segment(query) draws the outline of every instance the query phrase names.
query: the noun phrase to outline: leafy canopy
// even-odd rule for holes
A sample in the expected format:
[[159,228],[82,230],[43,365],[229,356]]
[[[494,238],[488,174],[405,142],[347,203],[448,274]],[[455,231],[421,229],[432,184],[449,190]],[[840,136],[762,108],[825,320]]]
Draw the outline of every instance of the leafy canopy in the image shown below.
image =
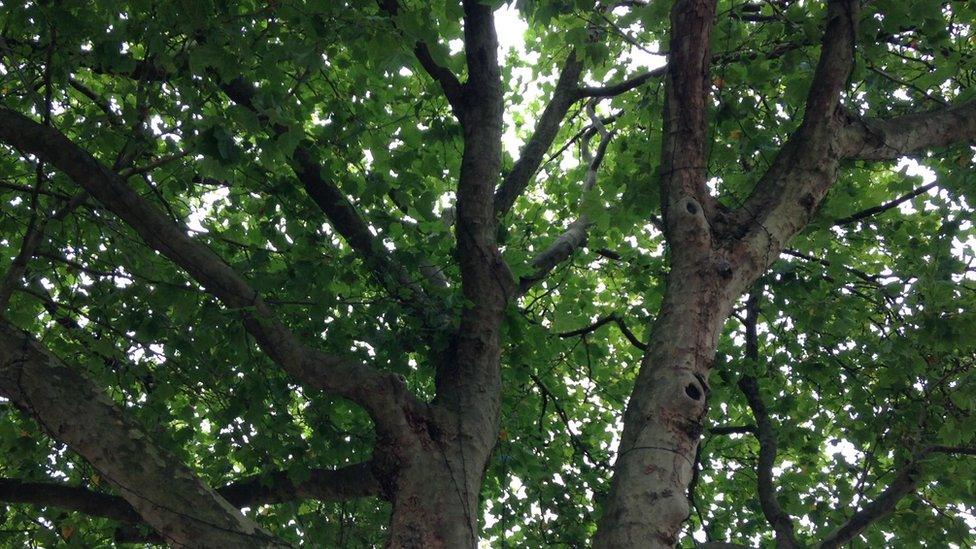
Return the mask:
[[[453,1],[405,2],[394,22],[372,2],[100,0],[92,2],[4,2],[1,84],[3,106],[41,116],[49,88],[52,124],[103,162],[133,174],[128,181],[246,276],[298,335],[403,376],[421,397],[434,393],[424,326],[376,281],[296,180],[289,164],[299,142],[308,143],[322,169],[354,203],[382,245],[413,273],[429,261],[457,281],[450,216],[459,167],[462,135],[440,88],[420,68],[408,44],[421,39],[437,63],[464,74],[459,5]],[[708,421],[713,428],[755,423],[736,382],[745,373],[759,378],[779,441],[778,481],[783,509],[800,520],[800,538],[842,522],[852,508],[878,495],[917,444],[972,445],[976,426],[976,312],[973,152],[960,147],[904,164],[849,166],[810,225],[761,283],[760,359],[745,360],[740,322],[730,322],[720,344]],[[586,246],[509,310],[504,325],[502,431],[483,485],[484,539],[493,546],[583,545],[596,530],[593,500],[605,492],[621,414],[642,354],[613,322],[579,336],[562,337],[613,313],[641,339],[661,301],[667,250],[653,219],[660,214],[656,182],[663,90],[660,78],[597,103],[596,112],[614,133],[592,191],[582,192],[587,163],[580,159],[591,121],[581,103],[571,110],[539,175],[503,222],[498,239],[515,275],[528,275],[532,258],[582,213],[593,223]],[[339,466],[368,459],[375,437],[367,415],[347,402],[300,388],[260,352],[231,312],[92,200],[49,222],[42,244],[6,314],[59,356],[81,366],[165,446],[216,487],[245,475],[283,468],[298,482],[309,468]],[[823,31],[820,3],[721,1],[712,41],[715,56],[708,170],[721,201],[733,207],[742,201],[799,119]],[[520,46],[505,55],[507,171],[551,95],[559,68],[572,46],[580,52],[589,84],[617,83],[651,68],[666,41],[668,1],[652,0],[600,10],[586,0],[524,1],[499,9],[528,23]],[[847,104],[875,117],[899,114],[969,97],[976,64],[972,52],[975,6],[962,2],[879,0],[865,5]],[[771,539],[756,497],[756,438],[706,430],[689,531],[715,539]],[[906,547],[933,540],[965,546],[975,541],[976,460],[933,454],[920,487],[855,545],[877,548],[893,535]],[[278,536],[316,546],[381,545],[389,507],[375,498],[334,503],[307,501],[262,506],[247,513]],[[97,473],[10,406],[0,403],[0,476],[101,487]],[[79,189],[65,175],[48,168],[43,192],[34,193],[35,167],[7,149],[0,157],[0,268],[7,269],[35,210],[52,217]],[[114,537],[115,523],[51,507],[8,506],[0,517],[3,545],[108,545]],[[257,86],[253,110],[229,100],[221,88],[239,77]],[[931,180],[931,188],[885,212],[840,224],[845,218],[908,193]],[[452,286],[441,291],[455,308],[463,301]]]

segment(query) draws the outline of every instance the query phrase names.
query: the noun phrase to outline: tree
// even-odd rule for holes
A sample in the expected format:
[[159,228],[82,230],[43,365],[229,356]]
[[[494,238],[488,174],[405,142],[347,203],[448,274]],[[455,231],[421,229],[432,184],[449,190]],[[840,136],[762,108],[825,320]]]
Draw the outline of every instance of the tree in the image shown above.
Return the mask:
[[[128,542],[200,547],[340,546],[471,547],[477,545],[642,547],[758,545],[879,546],[888,540],[972,543],[976,500],[976,336],[972,148],[976,134],[974,6],[963,2],[717,2],[709,0],[517,3],[527,26],[523,54],[499,51],[494,2],[22,2],[3,5],[0,121],[3,269],[0,285],[0,431],[4,543],[99,545]],[[640,52],[667,56],[666,66],[640,68]]]

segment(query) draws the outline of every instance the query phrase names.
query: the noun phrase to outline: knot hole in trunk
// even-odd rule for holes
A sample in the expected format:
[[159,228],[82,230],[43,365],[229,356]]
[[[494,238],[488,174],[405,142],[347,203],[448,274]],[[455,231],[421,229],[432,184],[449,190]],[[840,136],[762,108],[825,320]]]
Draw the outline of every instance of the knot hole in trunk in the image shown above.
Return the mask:
[[697,385],[693,383],[689,383],[685,388],[685,393],[692,399],[696,401],[700,400],[702,396],[702,392]]

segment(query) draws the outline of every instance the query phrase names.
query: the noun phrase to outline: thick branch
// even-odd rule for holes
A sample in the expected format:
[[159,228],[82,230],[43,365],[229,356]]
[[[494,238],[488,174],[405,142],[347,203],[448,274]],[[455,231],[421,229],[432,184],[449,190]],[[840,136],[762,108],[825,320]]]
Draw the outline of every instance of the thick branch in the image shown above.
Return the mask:
[[540,117],[534,132],[521,151],[518,159],[495,193],[494,202],[495,214],[500,217],[506,214],[531,181],[558,132],[565,116],[571,105],[577,101],[580,97],[577,91],[577,85],[583,65],[573,50],[568,57],[561,72],[551,99]]
[[241,547],[261,547],[284,546],[243,515],[207,486],[175,457],[152,442],[100,388],[79,373],[79,369],[68,366],[42,348],[32,337],[0,318],[0,392],[20,409],[38,421],[45,431],[83,457],[109,481],[136,512],[162,536],[175,545],[223,546],[229,543]]
[[[396,261],[380,242],[376,240],[368,226],[353,206],[332,180],[324,177],[319,163],[315,161],[314,146],[307,140],[303,140],[297,145],[291,161],[292,168],[308,194],[324,212],[336,230],[363,259],[385,290],[403,302],[415,314],[436,328],[442,327],[449,319],[445,316],[444,307],[430,299],[404,266]],[[279,136],[289,131],[288,126],[270,121],[256,102],[256,89],[243,79],[238,78],[220,87],[232,101],[255,112],[271,134]],[[155,65],[149,60],[133,60],[137,68],[125,76],[165,81],[173,76],[166,68]],[[433,285],[442,286],[437,267],[422,270]],[[95,72],[117,74],[91,62],[90,67]],[[137,174],[143,168],[132,171]]]
[[[455,253],[460,275],[460,289],[464,300],[457,329],[450,335],[450,344],[438,362],[435,374],[436,396],[433,407],[436,413],[445,412],[457,429],[461,440],[458,457],[468,470],[482,470],[490,448],[497,442],[500,399],[502,389],[500,328],[505,310],[514,293],[515,281],[497,246],[497,219],[494,213],[493,196],[501,173],[504,96],[501,69],[498,59],[499,48],[492,6],[476,0],[464,0],[464,47],[469,77],[464,86],[464,112],[460,118],[463,137],[463,147],[456,194]],[[476,525],[478,490],[476,475],[461,481],[458,497],[468,520],[465,544],[476,545]]]
[[[307,193],[326,215],[334,228],[364,261],[384,289],[407,305],[413,313],[423,319],[433,328],[442,328],[448,321],[441,304],[435,303],[401,263],[397,262],[374,234],[354,206],[333,181],[324,175],[322,165],[315,159],[313,144],[304,138],[296,147],[292,157],[292,168]],[[281,135],[290,131],[286,126],[271,122],[255,100],[256,88],[239,78],[222,86],[223,91],[234,102],[256,113],[273,135]]]
[[976,140],[976,101],[969,101],[960,105],[886,119],[855,119],[846,124],[839,138],[842,158],[860,160],[893,160],[912,153]]
[[756,426],[752,425],[744,425],[738,426],[732,425],[734,426],[717,426],[709,428],[709,432],[713,435],[747,434],[757,434],[758,430]]
[[[758,381],[753,375],[743,375],[738,382],[738,386],[745,396],[756,420],[756,433],[760,447],[757,467],[758,487],[758,495],[763,512],[775,532],[776,543],[779,548],[796,548],[797,544],[792,519],[779,505],[772,470],[775,464],[777,451],[777,438],[767,409],[762,399]],[[752,293],[747,300],[745,325],[746,339],[746,359],[755,363],[760,360],[756,327],[759,312],[757,295]]]
[[840,95],[844,88],[853,65],[858,13],[858,2],[854,0],[829,0],[826,18],[826,27],[821,48],[821,53],[808,96],[806,101],[802,132],[810,132],[817,128],[825,128],[835,114],[840,103]]
[[[380,495],[380,488],[369,463],[362,463],[335,470],[315,469],[308,471],[309,476],[305,481],[295,484],[285,470],[252,476],[227,485],[215,491],[236,508],[308,499],[323,501],[338,501]],[[80,487],[51,482],[34,482],[0,478],[0,502],[55,507],[94,516],[108,518],[124,524],[136,524],[141,522],[140,516],[124,498]]]
[[671,13],[670,59],[667,68],[665,84],[665,103],[663,117],[663,139],[660,174],[661,202],[666,236],[672,245],[684,249],[705,245],[708,231],[707,218],[713,214],[714,202],[706,186],[706,151],[708,100],[711,83],[709,79],[710,55],[710,36],[715,14],[715,3],[701,0],[682,0],[674,4]]
[[821,55],[807,99],[804,118],[799,128],[792,134],[743,206],[735,214],[733,236],[742,235],[738,252],[749,258],[742,279],[747,285],[778,256],[779,252],[796,233],[805,226],[836,179],[840,159],[835,144],[842,120],[839,110],[840,98],[853,64],[858,2],[854,0],[831,0],[828,5]]
[[139,514],[121,497],[94,491],[81,487],[49,482],[31,482],[7,478],[0,478],[0,501],[10,504],[27,504],[48,507],[53,507],[82,513],[91,516],[107,518],[122,523],[134,523],[141,522]]
[[187,233],[140,196],[118,176],[55,129],[43,126],[12,110],[0,108],[0,140],[43,158],[62,171],[136,231],[147,244],[181,267],[229,308],[239,310],[245,326],[266,353],[285,370],[303,383],[347,398],[363,406],[377,419],[399,420],[400,405],[408,399],[401,381],[390,375],[305,347],[276,317],[258,293],[241,276],[205,245],[189,237]]
[[[576,87],[583,66],[571,53],[557,83],[557,87],[552,98],[541,116],[535,132],[522,150],[520,157],[496,193],[495,202],[497,215],[502,216],[509,211],[517,198],[524,190],[540,166],[542,156],[548,149],[556,135],[563,118],[571,105],[582,98],[604,98],[620,95],[636,88],[651,80],[665,75],[668,69],[667,65],[640,74],[618,83],[601,86]],[[757,57],[756,52],[736,52],[719,56],[712,61],[722,63],[730,63]],[[788,43],[776,47],[765,56],[769,59],[775,59],[803,45],[796,43]]]

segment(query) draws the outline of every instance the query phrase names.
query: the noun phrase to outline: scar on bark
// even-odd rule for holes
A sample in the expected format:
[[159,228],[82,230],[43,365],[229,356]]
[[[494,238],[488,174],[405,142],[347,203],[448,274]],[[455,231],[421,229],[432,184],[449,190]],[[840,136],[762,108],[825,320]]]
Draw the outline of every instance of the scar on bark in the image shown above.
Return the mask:
[[674,491],[670,489],[667,489],[660,492],[651,491],[647,493],[647,497],[652,504],[660,499],[666,499],[670,498],[674,496]]
[[723,258],[718,263],[716,267],[717,272],[725,279],[731,279],[734,273],[732,265],[728,260]]
[[815,201],[814,197],[811,193],[807,193],[802,196],[799,202],[802,207],[808,212],[806,213],[811,213],[813,209]]

